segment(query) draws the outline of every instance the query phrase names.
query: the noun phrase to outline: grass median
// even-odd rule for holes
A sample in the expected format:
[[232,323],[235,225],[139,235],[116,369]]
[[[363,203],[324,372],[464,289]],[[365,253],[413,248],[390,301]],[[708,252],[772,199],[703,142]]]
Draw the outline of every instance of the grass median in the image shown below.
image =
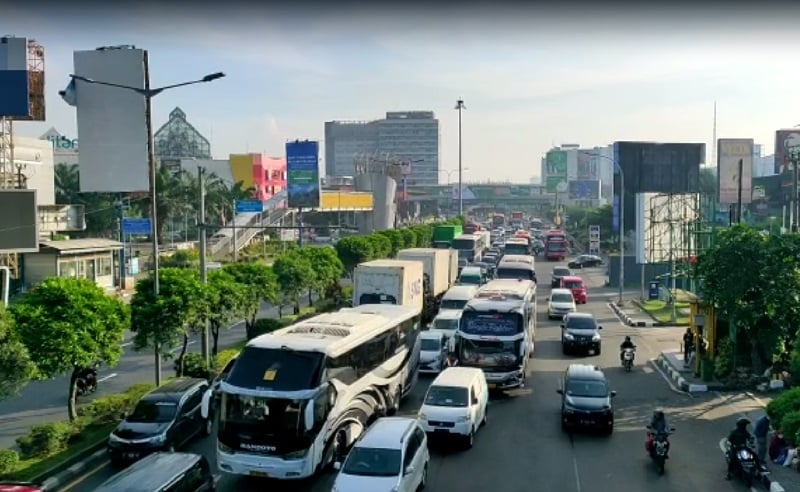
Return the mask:
[[658,322],[666,324],[688,325],[690,322],[690,302],[676,301],[674,308],[676,312],[676,318],[673,323],[672,318],[673,306],[662,300],[648,300],[642,302],[641,306],[643,310]]

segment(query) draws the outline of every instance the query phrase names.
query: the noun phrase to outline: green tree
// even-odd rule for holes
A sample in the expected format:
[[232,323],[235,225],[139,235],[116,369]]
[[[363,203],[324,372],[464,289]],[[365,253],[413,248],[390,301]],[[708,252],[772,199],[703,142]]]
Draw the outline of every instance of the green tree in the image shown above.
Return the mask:
[[248,305],[248,286],[237,282],[235,277],[226,271],[222,270],[215,270],[208,273],[208,318],[210,331],[212,339],[212,354],[216,355],[218,351],[218,342],[220,330],[233,322],[246,316],[246,309]]
[[252,338],[258,313],[263,302],[277,303],[279,290],[276,276],[271,268],[261,263],[239,263],[226,265],[223,270],[234,277],[237,282],[245,286],[245,302],[243,306],[247,339]]
[[198,250],[194,249],[190,249],[186,250],[179,250],[175,251],[169,256],[162,257],[160,261],[160,266],[166,268],[198,268],[200,259]]
[[281,292],[294,304],[295,314],[299,314],[299,297],[306,285],[308,285],[309,281],[313,284],[316,278],[310,262],[304,257],[298,254],[289,254],[280,256],[275,261],[272,267],[277,277]]
[[344,267],[347,275],[351,277],[356,266],[357,265],[375,258],[375,252],[373,242],[366,236],[349,236],[339,240],[335,246],[336,252]]
[[385,236],[377,233],[374,233],[366,237],[371,241],[373,245],[374,257],[380,259],[389,258],[392,248],[392,244],[390,240]]
[[797,268],[797,260],[800,255],[798,238],[794,235],[776,236],[765,236],[744,225],[737,225],[718,232],[711,247],[698,257],[697,274],[702,279],[701,296],[716,307],[721,318],[727,319],[736,326],[738,348],[749,347],[750,363],[755,373],[763,372],[765,365],[770,365],[780,353],[783,342],[795,339],[796,327],[800,321],[800,305],[796,302],[800,297],[800,275]]
[[391,229],[379,231],[378,230],[377,234],[382,235],[389,239],[391,244],[391,248],[388,256],[392,258],[396,257],[398,251],[404,248],[404,238],[402,233],[399,230]]
[[177,375],[183,375],[183,359],[187,349],[190,330],[196,329],[208,316],[207,289],[200,283],[198,271],[175,268],[164,268],[159,271],[160,292],[158,298],[154,296],[152,275],[138,282],[136,292],[131,301],[131,325],[134,332],[134,346],[136,350],[152,348],[160,358],[171,359],[174,349],[181,347],[177,360]]
[[402,236],[403,240],[403,248],[413,248],[417,245],[417,240],[415,232],[409,228],[404,228],[399,230]]
[[56,199],[57,204],[67,204],[84,205],[86,222],[86,229],[76,235],[109,237],[110,236],[116,237],[117,231],[117,219],[119,214],[116,197],[110,194],[100,193],[80,193],[80,179],[78,165],[57,164],[54,169],[54,179]]
[[27,348],[37,367],[37,376],[42,379],[49,379],[66,372],[70,372],[69,385],[68,414],[70,420],[77,418],[76,397],[76,385],[79,372],[84,368],[99,362],[114,366],[121,357],[124,330],[130,325],[129,311],[121,301],[108,295],[94,283],[88,280],[56,277],[47,279],[27,294],[11,308],[21,340]]
[[[299,254],[308,260],[314,273],[314,285],[311,287],[322,297],[326,291],[334,285],[338,284],[344,271],[344,267],[335,250],[329,247],[310,247],[297,250]],[[311,302],[311,297],[308,301]]]
[[10,313],[0,304],[0,400],[17,395],[19,391],[35,374],[36,366],[32,361],[29,352],[26,347],[21,341]]

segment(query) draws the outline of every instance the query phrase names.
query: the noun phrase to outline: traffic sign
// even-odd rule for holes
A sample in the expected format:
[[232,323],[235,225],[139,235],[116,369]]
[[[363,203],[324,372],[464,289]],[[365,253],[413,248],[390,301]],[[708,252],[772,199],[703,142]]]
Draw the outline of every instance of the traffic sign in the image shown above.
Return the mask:
[[237,200],[235,209],[236,213],[258,213],[263,212],[263,202],[258,200]]
[[151,219],[147,218],[122,218],[122,230],[123,234],[136,235],[150,235],[152,227]]

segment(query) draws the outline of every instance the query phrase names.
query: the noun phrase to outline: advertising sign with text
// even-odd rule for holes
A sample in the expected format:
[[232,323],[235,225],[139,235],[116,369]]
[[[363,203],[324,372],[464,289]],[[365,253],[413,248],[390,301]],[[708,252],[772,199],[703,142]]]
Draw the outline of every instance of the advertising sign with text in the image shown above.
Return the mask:
[[738,203],[739,191],[741,185],[741,204],[750,204],[752,196],[753,150],[754,143],[753,139],[718,139],[718,183],[719,203],[726,205]]
[[286,144],[288,208],[317,208],[320,204],[320,184],[318,163],[319,159],[319,144],[315,141],[294,141]]

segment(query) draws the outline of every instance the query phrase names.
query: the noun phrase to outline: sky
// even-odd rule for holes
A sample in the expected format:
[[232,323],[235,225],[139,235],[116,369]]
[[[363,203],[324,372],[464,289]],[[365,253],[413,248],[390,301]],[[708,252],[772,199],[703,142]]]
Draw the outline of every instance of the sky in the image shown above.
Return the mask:
[[46,123],[19,122],[15,132],[36,138],[51,127],[74,139],[77,135],[75,110],[58,97],[72,71],[72,52],[110,45],[132,44],[150,51],[152,86],[166,85],[221,71],[228,76],[215,82],[166,91],[154,99],[154,122],[157,129],[176,105],[183,109],[191,123],[210,140],[214,158],[226,158],[231,153],[258,152],[282,157],[286,140],[318,138],[324,145],[324,121],[381,119],[386,111],[433,110],[441,125],[441,169],[452,170],[458,167],[458,117],[454,102],[463,97],[463,163],[466,181],[507,181],[526,183],[540,172],[541,156],[554,145],[577,143],[584,147],[603,146],[618,140],[707,143],[707,160],[711,159],[714,101],[717,105],[718,138],[754,138],[769,155],[773,150],[776,129],[800,125],[800,65],[797,61],[795,19],[800,18],[800,7],[759,3],[759,9],[731,4],[725,8],[655,7],[642,11],[620,4],[595,7],[578,4],[560,11],[533,4],[529,7],[494,5],[490,10],[472,7],[436,9],[412,2],[404,9],[369,10],[362,5],[342,3],[335,11],[315,7],[287,9],[222,2],[216,7],[199,3],[192,9],[163,10],[146,3],[77,3],[67,6],[20,2],[3,5],[0,33],[34,38],[46,48]]

